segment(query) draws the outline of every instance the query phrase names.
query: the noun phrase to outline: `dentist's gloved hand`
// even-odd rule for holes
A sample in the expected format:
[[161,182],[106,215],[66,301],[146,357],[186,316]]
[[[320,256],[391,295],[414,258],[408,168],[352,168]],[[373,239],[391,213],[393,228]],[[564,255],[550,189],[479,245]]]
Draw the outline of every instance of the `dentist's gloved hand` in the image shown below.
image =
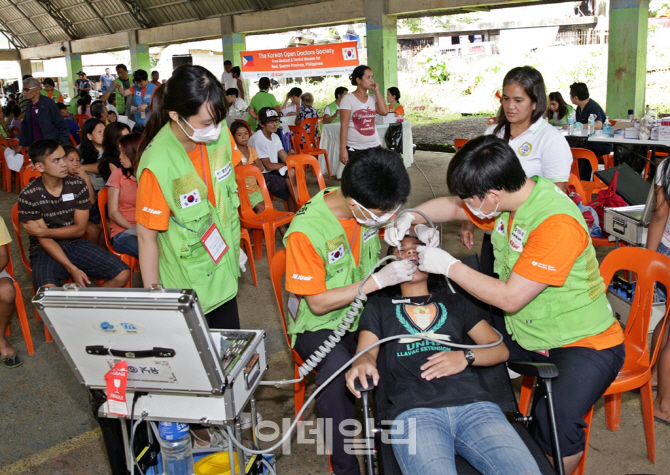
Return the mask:
[[406,260],[394,261],[386,265],[379,271],[373,274],[372,277],[379,288],[380,289],[406,282],[411,280],[417,269],[416,264],[409,260],[405,259]]
[[438,248],[423,246],[418,246],[416,249],[419,254],[419,269],[424,272],[436,274],[442,274],[449,278],[449,268],[455,263],[460,261],[452,256],[447,252]]
[[242,248],[240,248],[239,259],[239,266],[242,272],[246,272],[246,264],[248,260],[248,258],[246,254]]
[[410,229],[411,225],[415,218],[411,212],[410,212],[399,215],[401,216],[394,222],[386,226],[384,238],[387,243],[391,246],[396,247],[400,247],[400,241],[403,239]]
[[435,229],[431,228],[424,224],[420,224],[415,226],[415,233],[418,239],[422,242],[428,247],[433,247],[437,248],[440,247],[440,237],[439,232]]

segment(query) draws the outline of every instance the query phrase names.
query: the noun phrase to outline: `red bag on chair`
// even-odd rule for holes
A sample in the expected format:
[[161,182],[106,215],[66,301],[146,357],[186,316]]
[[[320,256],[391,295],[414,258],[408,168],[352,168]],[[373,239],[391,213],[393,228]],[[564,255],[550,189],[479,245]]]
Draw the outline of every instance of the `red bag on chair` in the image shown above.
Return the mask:
[[600,223],[604,223],[604,209],[607,208],[628,206],[628,203],[620,196],[616,194],[617,183],[619,172],[616,172],[608,188],[599,192],[594,200],[586,205],[594,208],[599,217]]

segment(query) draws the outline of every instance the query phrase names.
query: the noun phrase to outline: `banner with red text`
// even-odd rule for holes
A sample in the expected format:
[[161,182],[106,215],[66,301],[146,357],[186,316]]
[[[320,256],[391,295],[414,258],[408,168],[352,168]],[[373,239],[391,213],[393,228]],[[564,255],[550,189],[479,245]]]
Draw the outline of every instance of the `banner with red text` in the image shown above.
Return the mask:
[[359,65],[357,46],[357,41],[349,42],[269,50],[249,51],[241,52],[242,68],[242,78],[247,79],[257,79],[261,77],[272,77],[276,78],[345,75],[351,74],[354,68]]

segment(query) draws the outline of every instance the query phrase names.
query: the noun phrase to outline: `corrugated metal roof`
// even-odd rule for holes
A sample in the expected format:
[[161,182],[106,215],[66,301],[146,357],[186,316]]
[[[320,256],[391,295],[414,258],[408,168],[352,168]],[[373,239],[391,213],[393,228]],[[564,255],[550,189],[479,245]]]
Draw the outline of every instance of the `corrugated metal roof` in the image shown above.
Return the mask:
[[280,8],[296,4],[316,3],[320,0],[295,1],[291,0],[0,0],[0,30],[4,30],[16,47],[27,47],[75,39],[104,35],[121,31],[179,23],[237,13]]

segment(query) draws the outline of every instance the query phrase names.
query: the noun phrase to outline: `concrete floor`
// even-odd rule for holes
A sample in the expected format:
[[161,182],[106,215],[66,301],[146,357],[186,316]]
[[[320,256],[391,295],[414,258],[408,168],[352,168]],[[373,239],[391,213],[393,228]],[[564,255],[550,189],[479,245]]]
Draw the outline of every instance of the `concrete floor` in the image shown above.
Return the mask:
[[[99,430],[88,406],[87,392],[77,382],[54,343],[45,343],[43,325],[34,321],[30,300],[32,296],[30,280],[20,262],[17,246],[12,243],[12,254],[17,278],[22,287],[35,347],[35,355],[28,358],[17,322],[13,319],[11,340],[24,357],[24,366],[13,370],[0,368],[0,425],[2,436],[0,447],[0,474],[12,475],[25,474],[57,475],[86,474],[110,474]],[[654,465],[647,460],[639,393],[635,391],[623,395],[621,430],[613,433],[605,428],[603,400],[596,405],[587,464],[587,474],[668,474],[670,470],[670,426],[656,423],[656,445],[657,461]],[[260,286],[254,288],[249,272],[241,277],[238,299],[243,327],[263,329],[267,332],[269,373],[265,379],[293,378],[293,362],[285,341],[269,277],[266,256],[256,263]],[[278,473],[324,475],[329,473],[326,456],[317,454],[316,445],[298,444],[294,435],[290,454],[279,455]],[[265,419],[277,422],[293,415],[292,390],[263,387],[257,393],[259,409]],[[414,159],[427,176],[437,196],[446,194],[445,175],[450,154],[418,151]],[[417,166],[408,169],[413,186],[408,206],[418,205],[434,196]],[[458,224],[444,225],[443,247],[458,257],[469,254],[458,238]],[[11,208],[16,201],[16,195],[0,191],[0,214],[11,229]],[[314,406],[308,409],[305,420],[315,420]],[[481,236],[478,232],[475,249],[479,249]],[[608,249],[600,249],[599,258],[603,257]],[[310,377],[308,395],[314,387]],[[307,439],[316,439],[314,435],[307,435]]]

